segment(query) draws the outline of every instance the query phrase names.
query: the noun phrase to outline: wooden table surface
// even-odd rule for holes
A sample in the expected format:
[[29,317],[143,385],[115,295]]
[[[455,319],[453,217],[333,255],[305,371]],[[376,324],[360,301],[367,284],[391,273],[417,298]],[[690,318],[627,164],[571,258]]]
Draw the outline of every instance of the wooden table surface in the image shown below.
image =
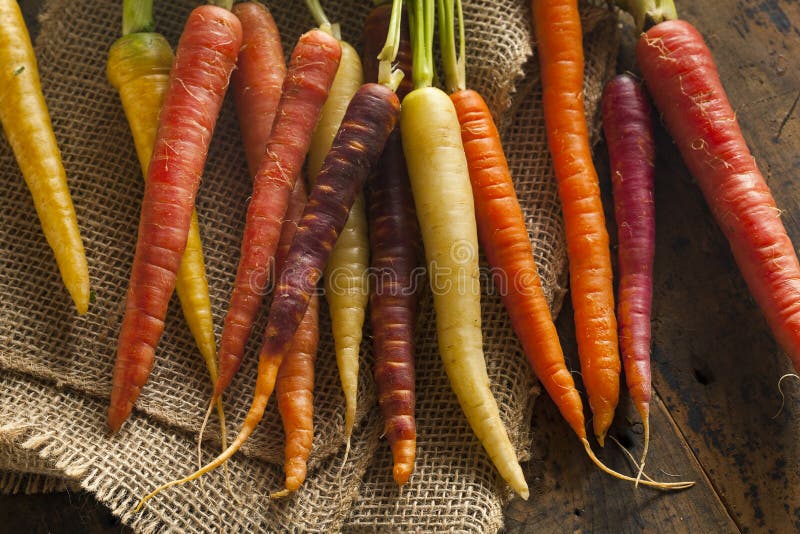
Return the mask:
[[[647,471],[657,479],[696,480],[696,486],[683,492],[668,494],[631,486],[600,473],[590,462],[546,395],[537,404],[533,420],[535,430],[534,459],[524,466],[531,490],[530,501],[514,500],[506,507],[506,530],[511,533],[556,532],[800,532],[800,380],[783,381],[784,407],[778,388],[778,378],[792,370],[788,360],[774,342],[735,265],[726,242],[665,131],[659,128],[656,185],[657,233],[653,327],[654,398],[652,412],[652,439]],[[723,82],[751,148],[772,189],[793,242],[800,245],[800,154],[800,69],[795,70],[800,49],[800,0],[676,0],[679,15],[698,26],[714,53]],[[121,530],[119,524],[89,496],[60,494],[40,496],[0,496],[0,531],[100,532]],[[624,397],[611,433],[637,457],[641,451],[641,424]],[[567,303],[558,320],[566,353],[577,369],[571,308]],[[609,443],[600,456],[613,468],[629,473],[631,468],[619,450]],[[610,189],[604,144],[596,147],[596,158],[606,200]],[[626,36],[620,55],[620,68],[632,68],[632,36]],[[23,2],[28,20],[32,23],[39,1]]]

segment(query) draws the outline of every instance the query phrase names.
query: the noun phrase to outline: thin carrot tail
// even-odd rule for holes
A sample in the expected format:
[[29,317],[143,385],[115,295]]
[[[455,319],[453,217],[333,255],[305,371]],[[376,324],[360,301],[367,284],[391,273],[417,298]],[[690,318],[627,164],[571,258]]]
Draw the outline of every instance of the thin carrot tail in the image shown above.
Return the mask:
[[654,481],[645,475],[644,481],[639,477],[635,478],[624,475],[607,467],[594,453],[587,439],[581,439],[587,454],[594,464],[604,472],[618,479],[627,481],[665,491],[672,490],[678,490],[687,489],[695,485],[695,481],[679,482],[662,482]]

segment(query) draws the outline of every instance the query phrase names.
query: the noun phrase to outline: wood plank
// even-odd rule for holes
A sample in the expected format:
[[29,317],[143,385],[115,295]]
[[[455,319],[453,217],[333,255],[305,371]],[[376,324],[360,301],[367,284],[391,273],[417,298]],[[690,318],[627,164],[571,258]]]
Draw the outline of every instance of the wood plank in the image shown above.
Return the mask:
[[[533,419],[534,429],[533,460],[524,466],[532,494],[528,503],[516,498],[506,507],[506,529],[508,533],[569,532],[636,532],[657,527],[659,532],[706,532],[723,533],[739,532],[692,453],[671,421],[662,402],[656,397],[653,404],[651,425],[652,439],[646,470],[654,478],[664,481],[696,480],[695,487],[679,492],[662,492],[645,488],[634,488],[632,484],[615,479],[599,471],[588,459],[574,434],[563,421],[552,401],[545,395],[538,400]],[[615,437],[638,458],[642,447],[642,430],[639,419],[626,396],[622,402],[610,434]],[[567,303],[558,321],[565,352],[571,358],[571,368],[577,368],[577,357],[572,320],[572,308]],[[598,454],[612,469],[631,475],[632,468],[616,445],[609,441],[603,451],[596,447]],[[675,479],[664,472],[681,475]]]

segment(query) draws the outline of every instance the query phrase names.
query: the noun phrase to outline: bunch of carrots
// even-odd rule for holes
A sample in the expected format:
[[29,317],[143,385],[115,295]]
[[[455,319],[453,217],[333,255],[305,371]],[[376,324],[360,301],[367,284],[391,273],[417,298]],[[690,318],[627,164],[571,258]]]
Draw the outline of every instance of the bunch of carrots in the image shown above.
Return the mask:
[[[609,243],[583,105],[583,49],[577,0],[531,0],[541,70],[545,124],[564,217],[580,364],[597,442],[602,447],[618,402],[621,369],[644,426],[644,447],[636,478],[612,471],[597,458],[589,441],[582,400],[564,356],[543,290],[523,214],[492,115],[480,94],[467,88],[464,20],[461,0],[407,0],[374,7],[365,23],[363,60],[328,18],[319,0],[305,1],[318,26],[301,35],[286,64],[276,23],[259,2],[212,1],[191,11],[174,56],[166,40],[153,30],[152,0],[123,0],[122,35],[109,50],[107,73],[127,115],[145,180],[137,244],[119,339],[107,425],[116,432],[128,417],[152,367],[171,295],[176,292],[213,384],[206,419],[215,406],[220,421],[222,453],[190,475],[162,486],[143,498],[139,506],[165,488],[193,480],[225,463],[254,432],[274,391],[285,429],[285,487],[272,497],[285,496],[302,486],[312,443],[314,370],[319,334],[317,284],[325,283],[344,398],[344,439],[348,447],[356,419],[359,354],[368,302],[373,326],[374,376],[398,486],[406,484],[413,473],[416,453],[414,338],[417,298],[413,276],[424,257],[432,285],[438,340],[442,363],[465,416],[502,478],[524,499],[529,490],[490,388],[483,352],[478,264],[479,246],[496,274],[512,281],[502,299],[529,363],[595,465],[612,476],[660,489],[683,489],[693,482],[657,483],[643,471],[650,440],[650,321],[655,230],[653,196],[654,141],[650,105],[644,87],[631,75],[618,76],[605,87],[602,109],[611,165],[619,248],[619,292],[615,303]],[[703,37],[689,24],[678,20],[672,0],[617,0],[633,16],[641,33],[636,55],[644,82],[732,247],[738,265],[779,342],[800,370],[800,265],[767,186],[747,148]],[[80,314],[89,307],[88,275],[76,219],[38,81],[32,50],[16,3],[0,0],[0,61],[3,65],[0,119],[33,196],[45,234]],[[195,202],[213,130],[230,83],[234,97],[252,183],[236,276],[217,352]],[[236,437],[227,443],[222,396],[240,366],[270,276],[275,287],[262,339],[252,403]],[[437,24],[445,90],[434,86],[434,39]]]

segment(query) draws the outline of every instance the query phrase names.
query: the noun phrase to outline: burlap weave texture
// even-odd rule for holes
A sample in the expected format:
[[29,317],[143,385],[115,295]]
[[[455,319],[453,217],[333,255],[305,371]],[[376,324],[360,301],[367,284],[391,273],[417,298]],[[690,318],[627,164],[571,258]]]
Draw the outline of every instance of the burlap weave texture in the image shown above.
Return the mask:
[[[0,217],[0,468],[8,471],[0,490],[24,490],[20,473],[59,478],[87,489],[137,530],[206,531],[220,523],[225,530],[309,531],[397,529],[492,531],[502,526],[502,505],[510,495],[469,428],[450,389],[438,356],[431,298],[426,290],[421,302],[417,333],[418,453],[416,472],[401,494],[391,480],[391,459],[375,401],[369,331],[362,345],[358,422],[351,453],[343,470],[343,404],[327,312],[323,304],[315,397],[315,436],[308,480],[296,496],[272,503],[265,495],[282,487],[283,433],[273,401],[261,426],[228,466],[237,502],[226,492],[221,472],[206,477],[202,490],[197,483],[165,492],[139,514],[130,514],[133,503],[157,484],[188,474],[195,462],[194,444],[210,390],[205,368],[174,298],[153,371],[130,421],[117,436],[109,436],[104,426],[118,331],[134,247],[143,184],[131,137],[117,96],[105,79],[105,54],[120,32],[120,3],[115,1],[49,0],[43,10],[36,48],[44,90],[62,153],[87,253],[95,299],[86,317],[77,317],[64,289],[8,144],[0,139],[0,192],[7,203]],[[560,209],[546,146],[536,59],[532,54],[529,5],[525,0],[465,1],[469,86],[483,93],[500,127],[552,310],[558,311],[565,292],[566,260]],[[218,337],[235,273],[250,183],[231,101],[228,97],[215,132],[197,203]],[[521,459],[529,457],[531,412],[537,389],[496,290],[486,282],[482,302],[487,365],[501,413]],[[590,114],[596,111],[602,85],[613,71],[618,38],[613,15],[604,8],[583,7],[586,55],[585,101]],[[256,370],[255,357],[266,313],[262,313],[240,370],[225,396],[230,432],[237,431],[249,403]],[[314,24],[301,1],[268,2],[281,31],[287,56],[299,35]],[[360,29],[372,1],[323,2],[330,19],[342,23],[343,38],[360,48]],[[175,45],[188,12],[197,1],[156,2],[156,28]],[[207,432],[206,459],[218,450],[215,422]]]

